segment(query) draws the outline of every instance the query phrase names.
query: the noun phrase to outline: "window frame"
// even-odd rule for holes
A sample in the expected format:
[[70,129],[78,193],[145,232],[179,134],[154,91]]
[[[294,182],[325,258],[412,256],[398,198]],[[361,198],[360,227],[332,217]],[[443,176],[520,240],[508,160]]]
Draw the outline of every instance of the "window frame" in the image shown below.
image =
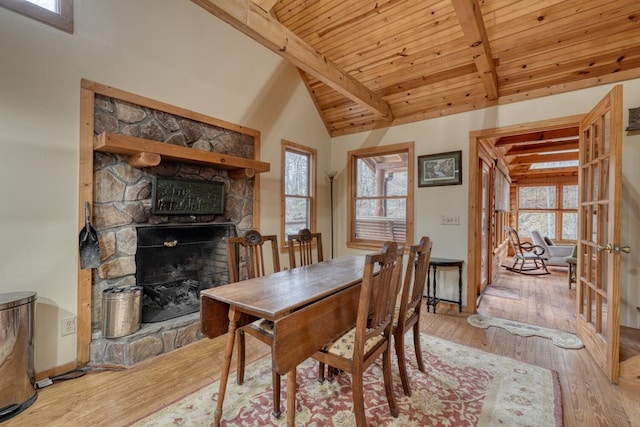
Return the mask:
[[307,146],[282,139],[281,144],[281,233],[280,246],[283,250],[288,248],[286,228],[286,199],[288,195],[285,193],[286,165],[286,156],[287,152],[308,156],[309,158],[308,194],[305,198],[309,200],[309,225],[311,232],[317,232],[317,150]]
[[43,7],[25,0],[0,0],[0,6],[18,13],[22,15],[67,32],[73,35],[74,30],[73,11],[73,0],[57,0],[59,12],[54,12]]
[[[357,180],[357,161],[361,158],[390,155],[401,153],[407,153],[407,183],[405,220],[406,232],[406,242],[396,242],[402,244],[407,248],[413,244],[414,232],[414,189],[416,162],[414,148],[414,141],[376,147],[372,147],[349,151],[347,153],[347,177],[348,181],[347,192],[347,210],[348,216],[346,244],[348,248],[367,249],[379,249],[384,240],[357,239],[355,235],[356,230],[356,226]],[[396,200],[399,196],[392,196]]]
[[[515,195],[518,208],[515,220],[520,232],[520,213],[541,213],[539,214],[552,213],[555,217],[555,236],[551,237],[555,242],[562,243],[575,243],[575,240],[569,240],[563,239],[562,233],[563,225],[563,214],[570,213],[578,214],[578,206],[574,209],[564,208],[563,192],[564,186],[576,186],[576,191],[579,195],[578,183],[573,181],[562,181],[564,182],[544,183],[521,183],[517,185],[517,190]],[[551,209],[547,208],[520,208],[520,192],[522,188],[531,188],[533,187],[555,187],[556,194],[555,207]]]

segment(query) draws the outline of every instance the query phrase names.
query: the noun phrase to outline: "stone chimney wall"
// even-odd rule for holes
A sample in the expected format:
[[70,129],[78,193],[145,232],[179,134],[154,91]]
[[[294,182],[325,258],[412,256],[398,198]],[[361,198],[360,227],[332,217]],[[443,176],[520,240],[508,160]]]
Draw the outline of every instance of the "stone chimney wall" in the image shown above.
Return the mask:
[[[253,221],[253,179],[231,179],[226,170],[178,163],[164,160],[156,167],[137,169],[129,165],[127,156],[94,151],[94,183],[93,224],[99,235],[102,265],[93,271],[92,308],[92,340],[101,337],[102,290],[115,286],[132,286],[136,284],[135,276],[136,268],[135,258],[137,238],[136,227],[146,225],[230,222],[235,224],[239,234],[251,228]],[[105,131],[250,159],[254,159],[254,141],[252,136],[162,112],[100,95],[96,95],[94,115],[96,136]],[[225,193],[224,213],[220,215],[155,215],[151,214],[152,198],[152,181],[154,176],[181,179],[215,181],[224,183]],[[169,345],[157,343],[156,347],[175,347],[175,344]]]

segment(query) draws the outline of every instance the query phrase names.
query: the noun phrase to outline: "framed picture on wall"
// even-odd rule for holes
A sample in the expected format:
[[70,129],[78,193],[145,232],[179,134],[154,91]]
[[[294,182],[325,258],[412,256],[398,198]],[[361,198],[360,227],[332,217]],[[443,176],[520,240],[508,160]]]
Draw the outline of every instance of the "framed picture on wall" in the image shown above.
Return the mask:
[[453,185],[458,185],[462,184],[462,162],[461,164],[462,151],[453,151],[435,154],[418,156],[418,186],[423,187]]

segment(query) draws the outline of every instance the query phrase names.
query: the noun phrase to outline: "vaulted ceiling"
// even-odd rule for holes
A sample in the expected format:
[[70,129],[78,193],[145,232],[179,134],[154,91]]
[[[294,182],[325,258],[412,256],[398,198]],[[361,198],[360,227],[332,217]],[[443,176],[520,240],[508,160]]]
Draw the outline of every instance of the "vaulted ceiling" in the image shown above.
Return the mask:
[[394,0],[381,1],[345,0],[192,0],[197,4],[283,57],[298,67],[329,133],[337,136],[426,119],[640,77],[640,2],[633,0]]

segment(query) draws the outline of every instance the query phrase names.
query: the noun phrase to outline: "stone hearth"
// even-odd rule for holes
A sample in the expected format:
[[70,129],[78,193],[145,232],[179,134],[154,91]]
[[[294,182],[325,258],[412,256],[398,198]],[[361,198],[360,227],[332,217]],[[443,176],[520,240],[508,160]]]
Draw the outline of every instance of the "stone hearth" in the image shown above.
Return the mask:
[[184,346],[203,338],[200,332],[199,312],[156,323],[142,323],[140,330],[130,335],[118,338],[103,338],[100,332],[93,333],[91,347],[91,358],[93,366],[131,366],[142,361]]

